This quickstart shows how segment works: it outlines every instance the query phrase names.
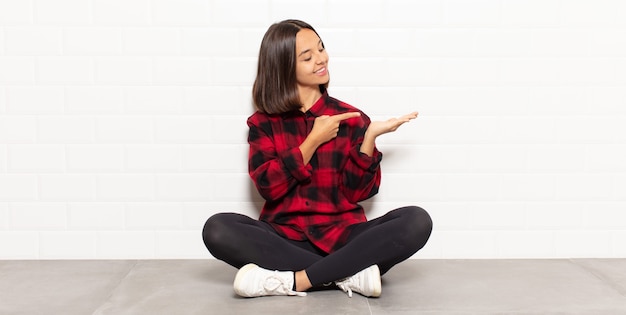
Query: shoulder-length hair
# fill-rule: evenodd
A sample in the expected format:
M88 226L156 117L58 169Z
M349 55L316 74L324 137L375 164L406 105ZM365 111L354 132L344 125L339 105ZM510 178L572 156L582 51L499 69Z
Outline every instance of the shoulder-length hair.
M300 109L302 105L299 96L296 77L296 34L302 29L309 29L317 33L312 26L302 21L290 19L271 25L264 35L259 52L257 74L252 90L254 104L257 110L269 114L278 114ZM325 83L320 89L325 89L329 83Z

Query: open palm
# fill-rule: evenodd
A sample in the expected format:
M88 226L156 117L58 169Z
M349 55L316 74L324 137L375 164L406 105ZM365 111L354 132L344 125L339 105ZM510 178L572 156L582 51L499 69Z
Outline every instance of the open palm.
M396 131L401 125L413 119L417 118L419 112L414 112L407 114L400 117L393 118L383 121L372 121L369 126L367 130L372 136L376 137L383 134Z

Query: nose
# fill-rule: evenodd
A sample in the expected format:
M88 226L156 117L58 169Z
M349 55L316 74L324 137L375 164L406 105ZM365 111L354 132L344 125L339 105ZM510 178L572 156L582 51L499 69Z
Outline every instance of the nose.
M323 52L319 52L316 54L315 61L316 59L316 64L321 65L321 64L325 64L327 62L327 58L325 53Z

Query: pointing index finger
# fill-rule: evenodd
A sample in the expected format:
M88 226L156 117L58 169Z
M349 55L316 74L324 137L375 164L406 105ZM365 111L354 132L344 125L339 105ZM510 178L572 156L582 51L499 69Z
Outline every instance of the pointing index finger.
M346 120L347 119L351 118L358 117L361 115L360 112L348 112L346 113L339 114L332 116L332 117L338 121Z

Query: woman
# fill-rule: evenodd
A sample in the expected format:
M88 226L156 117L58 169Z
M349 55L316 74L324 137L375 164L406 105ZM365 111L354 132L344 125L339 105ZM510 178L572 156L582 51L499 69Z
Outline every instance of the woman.
M381 293L381 276L393 266L411 256L425 245L431 233L432 222L426 211L413 205L391 211L381 217L368 221L359 202L371 197L378 192L381 177L380 164L383 154L376 149L375 140L380 135L394 131L401 125L417 117L417 112L385 121L373 122L358 109L329 96L326 90L329 82L328 55L318 34L309 24L296 20L286 20L269 27L260 46L257 76L253 86L253 98L257 111L248 118L249 134L249 173L265 203L258 220L236 213L218 213L207 219L203 232L204 243L213 256L239 269L234 282L234 290L239 296L250 297L273 295L305 295L308 289L334 284L351 296L356 292L368 297L378 297Z

